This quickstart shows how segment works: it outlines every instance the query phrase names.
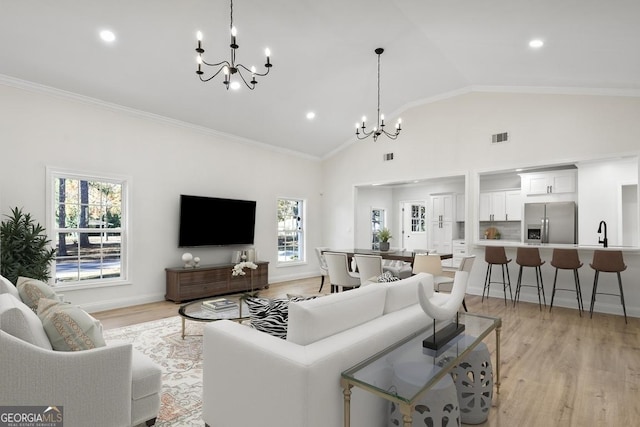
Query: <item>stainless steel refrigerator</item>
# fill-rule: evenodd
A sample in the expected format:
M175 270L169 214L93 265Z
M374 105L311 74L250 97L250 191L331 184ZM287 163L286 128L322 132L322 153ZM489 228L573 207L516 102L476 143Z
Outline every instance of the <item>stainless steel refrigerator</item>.
M577 244L577 208L575 202L550 202L548 203L525 203L525 234L524 238L526 243L544 243Z

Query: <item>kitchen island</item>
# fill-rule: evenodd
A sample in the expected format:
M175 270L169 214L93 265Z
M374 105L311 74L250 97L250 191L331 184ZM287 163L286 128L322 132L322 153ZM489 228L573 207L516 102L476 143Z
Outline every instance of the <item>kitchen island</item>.
M472 243L471 253L476 255L476 261L469 280L468 294L482 295L487 266L484 260L484 248L488 246L504 246L508 259L513 259L508 265L512 289L514 293L519 267L515 261L517 247L538 247L544 264L541 269L548 312L556 269L550 265L553 249L577 249L583 266L578 270L583 298L587 306L592 293L595 272L590 266L595 250L622 251L627 269L621 273L628 317L640 317L640 267L640 247L630 246L610 246L605 248L601 245L559 244L529 244L518 241L495 239L481 239ZM594 321L599 313L623 315L619 297L612 295L599 295L594 310ZM619 293L616 274L604 273L599 276L598 292ZM554 307L565 307L576 310L575 292L557 292L554 301ZM557 280L557 288L574 289L573 273L559 270ZM535 288L526 288L522 287L520 301L538 304L538 297ZM523 273L523 283L535 283L535 274L527 269ZM491 297L503 298L502 289L497 286L491 289Z

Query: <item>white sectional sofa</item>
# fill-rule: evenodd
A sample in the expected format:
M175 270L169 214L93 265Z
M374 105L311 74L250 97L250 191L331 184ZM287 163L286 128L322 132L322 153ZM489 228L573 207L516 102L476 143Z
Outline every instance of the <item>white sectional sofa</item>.
M433 292L433 276L422 273L415 276L391 283L376 283L349 291L310 300L289 303L287 341L231 321L223 321L206 324L204 334L204 369L203 414L204 422L211 427L263 426L268 427L341 427L343 423L343 397L340 382L341 372L432 322L417 303L418 282L426 283L429 292ZM351 403L351 427L386 427L388 406L384 400L354 387Z
M0 275L0 370L2 377L0 384L0 404L22 406L63 406L63 422L66 427L95 427L131 426L143 423L149 426L154 425L160 406L161 368L146 356L138 352L128 343L116 344L80 351L54 351L40 318L22 301L12 283Z

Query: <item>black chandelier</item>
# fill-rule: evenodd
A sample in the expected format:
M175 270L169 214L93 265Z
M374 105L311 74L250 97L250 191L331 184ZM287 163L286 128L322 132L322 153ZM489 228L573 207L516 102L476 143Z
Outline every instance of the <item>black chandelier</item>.
M222 72L224 75L224 83L227 89L237 89L241 86L238 80L232 81L232 77L237 74L245 85L251 90L255 89L257 83L256 76L266 76L269 72L272 65L270 62L270 49L265 49L266 61L265 66L267 71L263 73L257 73L255 67L248 68L242 64L236 63L236 51L239 46L236 39L237 31L233 24L233 0L231 0L230 7L231 61L223 61L216 63L208 63L202 58L205 51L202 47L202 34L199 30L197 33L197 48L195 49L198 54L197 59L198 68L196 72L202 82L206 82L210 81ZM218 67L214 74L209 77L203 77L202 65L213 67ZM247 73L251 73L251 79L249 82L243 74L243 70Z
M378 56L378 73L377 77L378 85L377 112L377 124L371 131L367 132L366 129L366 117L362 116L362 125L356 123L356 137L361 140L373 135L373 140L376 141L379 136L383 134L393 140L397 138L401 130L401 119L399 118L395 126L395 133L390 133L385 130L384 115L380 113L380 57L384 50L383 48L378 48L374 51Z

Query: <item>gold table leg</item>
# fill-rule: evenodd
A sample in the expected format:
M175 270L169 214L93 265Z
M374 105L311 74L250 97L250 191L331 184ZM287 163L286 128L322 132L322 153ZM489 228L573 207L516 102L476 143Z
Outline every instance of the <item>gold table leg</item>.
M343 389L344 403L344 408L343 413L344 419L343 423L344 427L350 427L350 404L352 391L351 390L353 386L343 379L341 379Z
M404 403L402 403L398 406L400 406L400 412L402 415L403 423L403 427L412 427L412 414L413 410L412 406Z
M495 381L496 387L496 393L499 394L500 384L500 343L501 323L496 329L496 383Z

